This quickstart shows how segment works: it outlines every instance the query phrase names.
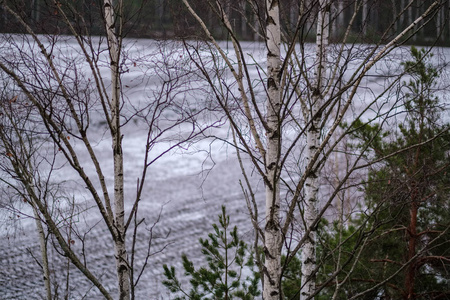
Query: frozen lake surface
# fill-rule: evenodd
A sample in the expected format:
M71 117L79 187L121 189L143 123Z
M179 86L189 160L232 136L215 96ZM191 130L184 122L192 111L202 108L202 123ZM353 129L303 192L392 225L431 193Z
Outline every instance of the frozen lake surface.
M232 142L230 129L223 115L216 111L198 114L197 125L206 127L214 125L204 132L208 137L170 149L174 144L193 129L191 123L178 124L164 134L160 142L155 144L150 153L150 159L160 157L149 167L146 185L139 206L139 216L146 219L138 235L136 250L137 267L142 266L149 246L148 238L152 233L151 256L137 288L137 299L170 299L162 283L163 264L176 265L180 275L181 253L190 253L190 259L198 259L200 255L198 239L203 238L211 231L211 223L216 222L221 206L225 204L233 224L237 225L243 238L251 241L253 233L244 198L239 182L242 177L235 150L223 141ZM131 209L138 179L142 171L146 137L148 126L143 119L135 116L136 112L144 109L158 94L167 74L178 74L182 80L195 69L182 45L175 43L161 43L149 40L128 41L122 83L126 104L122 112L124 118L134 118L123 127L123 150L125 155L124 168L126 204L127 212ZM33 219L5 209L1 212L0 277L0 299L42 299L45 294L40 267L32 255L39 258L39 245ZM84 234L84 244L76 237L74 246L78 251L86 253L87 264L101 279L107 289L114 292L116 279L112 243L106 228L75 173L61 160L53 178L64 180L79 206L88 209L71 221L79 232ZM389 74L398 72L399 60L408 50L406 46L379 63L363 81L356 97L359 101L352 111L355 115L362 107L383 91ZM91 115L92 130L88 133L105 174L108 186L112 191L113 177L113 167L111 157L111 142L104 123L95 110L99 108L93 104ZM174 98L186 109L195 109L195 105L209 105L207 84L195 80L188 89L182 84L173 87ZM60 54L60 67L67 69L69 74L74 61L80 74L88 74L87 65L79 56L79 49L71 38L67 38L54 53L57 58ZM98 299L98 291L71 266L70 271L69 299ZM243 43L244 52L254 60L254 65L264 66L265 54L262 43ZM50 246L52 254L51 268L59 283L63 284L67 262ZM94 177L95 171L79 141L72 141L84 160L82 164L89 175ZM167 110L162 113L159 126L168 128L173 125L177 117L177 111ZM260 205L264 202L264 184L256 175L251 178ZM450 49L437 48L435 58L436 63L443 65L450 57ZM0 42L0 52L6 49L2 56L15 54L7 45L13 41L18 45L22 42L18 36L9 41L5 39ZM252 67L249 75L254 78L263 103L265 97L257 68ZM33 46L24 43L22 47L32 60L39 61L39 52ZM448 83L448 70L446 65L442 72L442 86ZM450 100L441 92L437 93L447 108ZM100 56L104 61L103 75L109 76L105 57ZM367 118L378 112L374 109L366 113ZM23 213L32 215L30 211L22 204ZM206 49L201 53L207 60L209 55ZM231 46L224 42L223 47L231 51ZM443 117L450 121L448 109ZM313 48L311 44L311 54L304 59L311 60ZM249 161L243 162L251 170ZM352 76L351 67L346 74ZM66 287L60 286L61 294ZM130 229L128 239L133 234Z

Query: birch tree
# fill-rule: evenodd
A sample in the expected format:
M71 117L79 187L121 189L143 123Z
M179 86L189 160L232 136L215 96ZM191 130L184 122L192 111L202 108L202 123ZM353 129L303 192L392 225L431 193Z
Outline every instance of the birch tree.
M266 118L267 122L266 136L267 142L267 151L265 161L265 176L267 177L266 190L266 208L265 217L266 223L264 229L264 250L265 256L264 271L264 284L263 295L264 299L279 299L280 295L280 284L281 258L279 254L281 250L282 240L280 228L280 190L279 179L280 175L279 160L279 150L281 146L281 129L278 122L281 110L281 58L280 48L281 38L281 29L279 7L278 1L272 1L268 0L266 4L267 10L267 21L266 25L267 37L267 114Z
M321 144L321 135L320 130L322 118L319 110L323 105L326 95L327 75L327 50L329 42L330 20L330 2L321 0L318 4L318 14L316 32L316 58L314 80L312 87L311 96L310 111L306 112L306 119L310 125L306 129L306 147L305 156L307 165L312 161L314 161L314 157ZM315 163L305 181L304 220L306 228L311 228L309 235L306 239L302 251L302 257L301 261L302 267L301 271L303 284L300 299L306 299L311 296L315 289L316 249L316 233L314 229L314 223L318 215L319 170Z
M0 118L0 150L4 155L2 160L1 171L3 175L0 182L8 182L8 177L13 176L19 171L23 178L28 178L28 182L37 190L45 190L50 194L50 188L44 188L52 184L43 176L38 178L32 174L36 172L37 165L44 163L44 158L34 155L40 148L45 143L45 139L39 139L36 123L32 119L31 108L22 106L16 110L18 98L13 98L8 101L1 101ZM19 202L24 202L30 205L32 209L32 216L34 217L38 236L43 277L47 300L53 299L52 286L52 279L50 275L50 267L49 263L47 231L40 217L39 210L33 198L29 196L27 192L21 189L16 187L12 193L10 191L7 196L12 202L15 197ZM5 156L13 163L10 165L3 160ZM9 97L2 93L1 98L4 99ZM2 194L7 194L5 190L1 189ZM4 195L1 200L7 202ZM42 199L43 202L47 202L47 199ZM2 206L8 206L5 202Z
M401 70L389 75L389 80L385 80L384 58L395 53L401 44L415 34L414 28L422 27L432 20L433 15L443 5L443 1L434 1L396 35L390 38L391 27L381 34L382 38L373 45L351 44L352 28L366 6L367 1L353 1L351 19L347 20L342 34L336 38L339 42L330 46L329 41L331 1L298 1L298 17L294 32L281 26L283 16L281 7L284 1L247 1L254 14L264 26L254 32L262 38L266 56L262 61L247 53L246 46L238 37L224 9L230 3L219 0L204 1L221 22L224 29L228 31L233 48L228 53L222 43L216 40L212 30L202 18L195 3L188 0L182 0L186 8L196 22L207 42L201 46L210 50L214 61L207 63L199 55L199 43L185 42L185 46L205 81L210 85L211 92L228 117L237 156L242 168L244 192L252 223L256 231L255 250L261 244L262 251L257 258L261 274L264 299L280 299L284 296L280 284L289 263L301 252L302 267L297 272L302 279L301 286L297 292L301 299L312 299L343 270L338 268L322 282L317 282L316 275L321 265L317 264L316 235L321 219L333 211L332 206L336 196L350 184L350 178L372 163L364 164L361 159L365 154L357 155L349 161L346 170L341 170L333 185L327 186L321 173L324 167L333 163L331 153L342 151L348 130L341 130L344 123L351 124L369 111L375 111L376 118L386 119L390 116L388 112L396 106L384 100L401 74ZM254 170L265 184L265 201L263 205L257 198L257 190L249 170ZM363 92L370 74L381 87L381 91L368 93ZM316 38L315 50L305 42L312 31ZM409 1L403 9L399 11L399 16L405 14L415 1ZM281 264L281 253L286 253L286 260ZM265 212L262 221L260 214L261 210ZM232 82L225 74L231 74ZM259 18L264 8L263 19Z
M110 128L112 139L113 158L114 168L114 212L108 211L109 219L110 224L114 241L116 263L119 287L119 299L129 299L130 294L129 269L127 262L127 252L125 246L125 222L124 199L124 190L122 140L120 114L121 99L120 74L120 69L121 46L123 39L122 25L119 18L118 26L116 23L116 11L119 16L123 14L123 1L118 1L115 11L111 0L105 0L103 4L104 10L106 31L109 56L109 66L111 74L111 86L110 105L111 115Z
M132 56L130 48L126 46L124 29L127 21L124 1L105 0L92 8L104 26L104 37L93 37L89 35L91 25L76 8L72 1L49 1L47 8L58 21L58 29L67 32L69 36L63 36L56 32L41 35L34 31L35 24L6 1L0 1L1 7L25 34L1 36L0 74L2 79L2 103L12 103L17 108L14 112L5 110L7 106L2 106L2 113L10 115L22 111L27 111L29 118L23 118L20 114L15 118L4 119L3 128L19 128L18 123L24 122L24 130L0 131L4 161L10 176L2 180L4 187L17 190L32 208L39 232L42 232L41 224L56 243L56 247L105 299L135 299L137 285L152 253L150 247L151 234L147 235L145 241L137 241L137 229L145 231L145 219L138 214L139 203L150 196L144 195L149 169L160 157L178 147L192 142L208 127L195 121L206 108L198 108L194 101L189 104L179 95L186 86L183 80L190 80L190 67L174 68L182 58L170 54L174 50L169 47L155 47L156 53L149 52ZM60 219L69 220L73 217L70 213L54 216L50 200L40 195L49 193L47 183L57 183L62 170L82 186L78 192L90 201L89 206L94 206L112 241L110 247L114 261L117 279L115 289L108 288L89 263L89 254L74 246L75 240L83 244L82 235L70 227L62 227ZM124 162L127 158L124 152L124 142L131 131L123 132L132 123L138 123L146 132L138 150L143 152L139 178L129 179L133 192L126 193ZM146 94L152 96L142 99L132 99L126 90L132 88L123 82L123 76L131 69L141 73L139 80L151 82L141 74L149 75L156 85L145 87ZM36 131L46 138L39 150L32 145L37 136L28 130L32 121L38 124ZM148 245L144 252L145 261L139 262L134 261L135 244L144 242ZM165 148L155 153L150 152L157 144L165 142ZM110 148L100 149L96 146L104 142L110 142ZM88 286L79 290L79 297L90 290ZM39 166L26 163L41 158ZM74 199L68 205L76 205L80 199L75 199L78 195L73 195ZM30 140L30 145L15 141ZM41 177L47 178L44 184L40 182ZM47 286L48 299L52 292ZM107 171L111 165L112 177ZM68 183L66 189L75 188ZM182 128L187 121L190 125Z

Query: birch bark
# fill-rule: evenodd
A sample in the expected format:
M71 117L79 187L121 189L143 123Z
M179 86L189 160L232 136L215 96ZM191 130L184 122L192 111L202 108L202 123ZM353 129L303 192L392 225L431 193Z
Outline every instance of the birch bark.
M319 186L317 165L310 166L310 163L318 150L320 146L320 124L322 119L319 110L323 103L325 83L326 67L326 50L328 46L329 34L329 24L330 4L329 0L320 0L317 25L316 42L316 63L313 86L308 123L309 127L306 134L307 141L306 158L308 175L305 182L305 209L304 214L305 226L305 230L311 230L303 246L301 260L302 265L301 268L301 282L302 286L300 294L300 299L310 299L315 290L316 272L316 229L312 227L318 215L318 211L317 207Z
M50 276L47 246L44 229L42 225L38 210L33 204L32 206L38 233L39 237L40 249L42 261L42 267L44 275L44 282L46 293L47 300L53 300L52 296Z
M343 1L339 0L340 1L335 1L333 4L335 8L334 11L332 19L334 20L332 28L333 32L332 34L334 37L338 37L345 29L344 20L345 20L344 11L344 5Z
M267 14L267 21L266 25L267 37L267 122L266 136L267 140L266 165L266 172L268 181L266 184L266 223L264 233L265 262L263 296L264 300L281 299L280 279L281 263L281 249L282 243L280 221L280 202L279 179L280 170L279 165L281 142L280 120L281 98L280 86L281 70L281 61L280 50L281 32L279 12L279 4L278 0L266 0Z
M111 122L110 126L112 138L114 169L114 223L115 227L114 238L116 266L119 288L119 300L130 300L130 280L127 254L125 244L125 236L124 195L123 162L122 141L120 122L121 89L120 84L120 70L119 70L121 42L120 29L118 35L116 31L116 22L113 4L111 0L104 0L104 8L106 24L107 39L109 48L111 79L111 96L110 100L111 116ZM123 5L121 0L117 3L119 8Z
M368 5L367 1L364 0L362 6L362 29L364 37L368 36L367 35L368 17Z

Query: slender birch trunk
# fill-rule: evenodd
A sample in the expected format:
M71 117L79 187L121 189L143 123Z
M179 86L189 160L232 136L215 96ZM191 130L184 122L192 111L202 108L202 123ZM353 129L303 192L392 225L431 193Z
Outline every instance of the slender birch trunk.
M31 6L33 19L36 23L40 21L40 5L41 5L39 0L34 0L31 2Z
M368 4L366 0L363 0L362 13L362 26L363 36L365 37L367 36L368 18Z
M332 28L333 32L332 34L334 37L338 37L343 31L345 29L344 24L344 4L342 0L340 0L333 3L335 7L335 11L333 19L334 20Z
M246 19L247 3L243 2L241 5L242 14L240 18L240 25L241 35L245 38L247 39L248 37L247 24Z
M441 39L442 41L442 36L444 36L440 33L442 32L441 28L442 24L442 15L443 11L441 8L437 13L435 19L436 20L435 24L436 32L436 39Z
M39 237L41 257L42 259L42 267L44 275L44 284L46 291L46 300L53 300L52 296L50 276L48 259L47 242L46 244L45 232L40 219L39 215L38 210L33 204L32 206L36 224Z
M104 0L104 6L107 36L110 58L111 80L111 96L110 100L111 108L111 129L114 167L114 211L115 215L114 224L116 229L114 238L116 265L119 288L119 300L130 300L130 279L127 254L125 244L125 234L124 191L122 140L120 126L120 100L121 95L120 78L120 72L119 68L120 58L121 37L116 34L116 23L113 4L111 0ZM121 0L118 6L121 7Z
M308 166L320 147L320 124L322 119L319 110L323 103L326 68L326 49L328 45L329 35L329 24L330 4L329 0L320 0L319 5L319 11L316 38L316 62L310 112L309 113L309 127L307 131L307 138L306 161ZM314 292L315 288L316 274L316 229L312 227L318 215L317 207L319 186L318 171L314 164L305 182L305 209L304 213L305 229L310 231L309 236L306 240L302 250L301 262L302 264L301 271L302 275L301 282L302 286L300 294L300 299L309 299Z
M281 103L280 81L281 75L281 63L280 52L281 30L279 16L279 4L278 0L266 0L267 14L267 22L266 26L267 34L267 98L267 126L266 135L267 141L266 164L267 183L266 184L266 223L264 233L264 238L265 256L263 298L266 300L275 300L281 299L280 279L281 263L281 250L282 242L280 220L280 214L279 167L279 163L281 139L280 122L279 122Z

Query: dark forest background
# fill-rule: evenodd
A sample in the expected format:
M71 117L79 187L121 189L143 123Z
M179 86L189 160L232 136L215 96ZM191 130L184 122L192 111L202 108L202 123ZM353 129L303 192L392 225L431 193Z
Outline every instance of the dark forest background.
M352 27L351 42L370 43L378 43L390 39L422 13L433 0L415 0L411 6L407 7L410 0L372 0L363 2L352 0L335 0L331 6L332 24L332 35L331 42L337 43L341 41L344 33L340 29L346 27L358 4L362 3ZM129 0L124 2L122 13L127 20L125 33L129 37L163 39L176 39L181 38L202 39L197 23L186 11L181 0ZM74 21L72 25L79 28L86 35L104 35L104 27L102 15L101 0L5 0L12 8L21 13L23 18L36 32L50 34L65 34L70 32L58 16L56 5L63 7L65 11ZM264 0L232 0L221 2L230 19L235 32L240 40L261 40L258 33L264 26ZM415 28L418 32L411 41L402 41L410 44L425 45L436 43L442 46L450 46L450 26L448 22L450 11L449 2L438 12L431 16L432 20L423 28ZM299 40L314 41L314 20L303 19L299 27L296 23L299 13L300 0L279 0L283 18L284 34L288 36L299 29ZM194 4L209 28L214 28L213 33L217 39L228 40L227 33L223 31L217 15L209 4L210 0L195 0ZM20 33L23 28L0 8L0 33ZM317 9L316 0L307 0L304 9L309 10ZM256 19L251 12L256 10L260 18ZM388 35L383 35L388 28ZM310 16L315 14L304 14Z

